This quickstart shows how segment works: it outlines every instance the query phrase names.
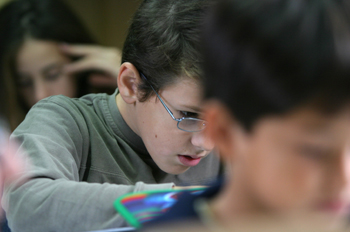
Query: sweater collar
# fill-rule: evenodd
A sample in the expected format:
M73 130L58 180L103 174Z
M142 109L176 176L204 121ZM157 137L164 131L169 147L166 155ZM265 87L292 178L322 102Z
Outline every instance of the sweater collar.
M111 115L111 126L114 133L125 141L140 154L149 157L149 155L147 150L140 136L137 135L127 124L123 118L120 112L116 103L116 95L120 92L118 91L120 90L116 89L115 93L109 96L108 103Z

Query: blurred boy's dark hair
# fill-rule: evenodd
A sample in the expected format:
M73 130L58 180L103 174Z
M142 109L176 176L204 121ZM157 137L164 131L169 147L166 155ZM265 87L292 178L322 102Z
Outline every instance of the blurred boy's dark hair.
M230 109L235 117L248 131L260 117L275 114L283 114L296 107L308 104L318 110L325 113L332 113L340 109L350 98L350 2L345 0L240 0L226 0L219 3L206 26L204 46L205 55L206 93L207 98L214 97L224 102Z

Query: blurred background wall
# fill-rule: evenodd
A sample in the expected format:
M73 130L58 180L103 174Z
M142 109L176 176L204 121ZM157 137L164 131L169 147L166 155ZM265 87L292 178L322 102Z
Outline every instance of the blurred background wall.
M84 23L96 40L102 45L122 48L124 42L131 17L139 5L142 0L64 0ZM12 0L0 0L0 7L7 2Z

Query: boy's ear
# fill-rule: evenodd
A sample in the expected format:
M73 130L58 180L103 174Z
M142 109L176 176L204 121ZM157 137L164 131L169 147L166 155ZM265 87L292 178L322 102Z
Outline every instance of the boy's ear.
M214 100L207 102L204 108L204 119L207 121L207 125L204 131L205 135L206 136L213 141L221 157L224 161L229 162L234 159L237 143L241 139L237 138L238 134L236 132L239 126L229 111L221 102Z
M132 63L126 62L121 65L121 66L119 70L118 78L117 80L119 92L124 101L129 104L132 104L136 102L138 98L138 85L140 82L140 76L138 71Z

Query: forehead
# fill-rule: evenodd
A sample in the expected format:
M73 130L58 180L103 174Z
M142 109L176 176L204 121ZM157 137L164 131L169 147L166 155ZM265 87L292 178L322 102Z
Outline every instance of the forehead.
M28 69L32 67L44 67L53 63L67 61L69 57L67 57L60 52L56 42L39 40L32 39L27 39L20 48L17 54L17 62L18 68L23 69Z
M186 77L178 77L175 82L162 88L159 92L166 100L167 101L172 104L178 104L191 106L195 106L200 104L202 100L203 94L203 88L202 83L198 80L192 78Z

